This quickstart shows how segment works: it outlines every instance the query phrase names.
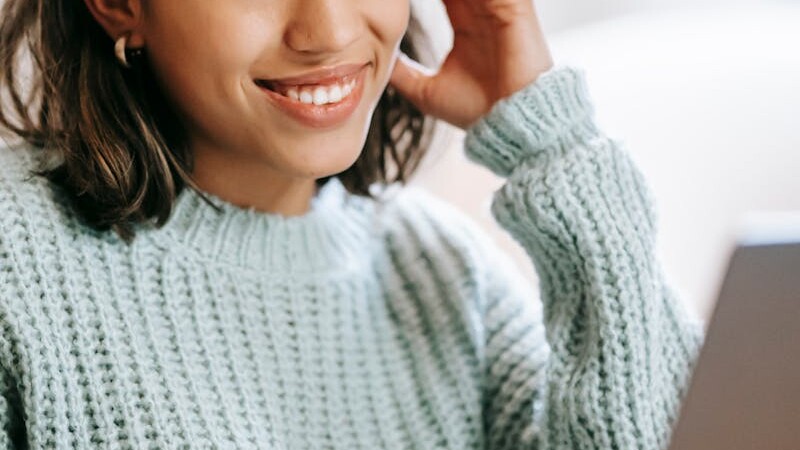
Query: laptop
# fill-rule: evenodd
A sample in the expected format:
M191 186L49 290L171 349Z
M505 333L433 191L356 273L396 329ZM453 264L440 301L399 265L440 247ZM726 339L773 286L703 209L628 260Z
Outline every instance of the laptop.
M669 450L800 450L800 213L750 215L745 221L733 251L708 325L705 340L697 361L672 434Z

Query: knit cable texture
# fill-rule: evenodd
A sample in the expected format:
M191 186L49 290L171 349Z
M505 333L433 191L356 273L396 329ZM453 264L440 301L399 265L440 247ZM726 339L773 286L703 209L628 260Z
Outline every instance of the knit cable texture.
M664 449L703 337L703 326L682 308L655 259L655 207L644 180L621 145L596 129L583 72L559 66L499 103L467 132L465 155L506 179L492 197L490 213L528 253L540 278L538 294L507 255L466 215L420 188L410 186L381 201L352 196L335 177L314 197L309 213L288 217L237 207L211 195L215 210L191 190L182 191L169 222L160 230L144 224L131 244L82 224L59 189L40 177L29 175L42 151L26 147L0 150L0 449L540 449Z

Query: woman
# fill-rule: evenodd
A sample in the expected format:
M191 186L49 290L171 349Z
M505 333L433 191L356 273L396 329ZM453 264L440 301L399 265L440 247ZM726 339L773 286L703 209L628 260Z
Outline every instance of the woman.
M582 71L554 65L531 1L446 0L446 7L455 31L455 46L436 75L412 61L417 40L408 0L166 1L124 0L47 1L5 0L0 38L4 127L27 142L0 152L0 339L2 448L198 448L653 449L665 446L702 337L702 327L681 308L655 260L655 211L643 178L620 145L597 130ZM443 120L467 130L465 155L507 180L492 198L491 214L529 253L541 279L541 310L535 307L534 293L507 258L475 224L443 202L411 187L384 197L371 189L403 184L424 152L430 127L425 116ZM24 45L32 62L32 96L24 95Z

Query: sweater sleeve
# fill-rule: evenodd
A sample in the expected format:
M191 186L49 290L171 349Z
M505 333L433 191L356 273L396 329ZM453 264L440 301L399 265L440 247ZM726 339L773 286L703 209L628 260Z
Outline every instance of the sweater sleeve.
M492 196L491 215L526 251L539 275L544 347L535 344L539 332L529 292L512 286L495 286L485 314L487 330L486 361L488 398L484 416L489 448L556 450L603 449L665 449L704 336L704 326L684 308L666 281L655 252L656 219L654 202L644 179L621 143L608 138L597 128L583 71L558 65L527 86L495 104L491 111L466 131L465 156L506 180Z

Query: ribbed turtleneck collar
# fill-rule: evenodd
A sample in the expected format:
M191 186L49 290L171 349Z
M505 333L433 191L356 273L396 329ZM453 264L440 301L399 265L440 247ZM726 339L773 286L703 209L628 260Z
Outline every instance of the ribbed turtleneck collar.
M373 229L369 212L370 200L349 194L339 180L333 177L311 199L310 209L301 215L287 216L237 206L214 195L204 193L221 211L216 210L203 200L197 192L191 189L184 189L176 200L172 216L162 228L148 233L156 241L168 246L177 245L204 259L248 269L287 274L319 274L344 270L354 264L363 264L369 234Z

